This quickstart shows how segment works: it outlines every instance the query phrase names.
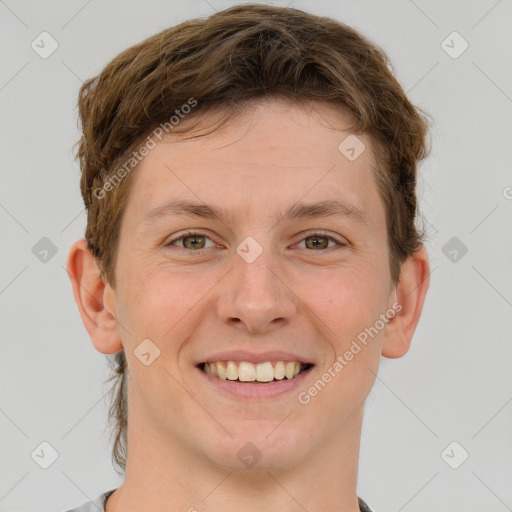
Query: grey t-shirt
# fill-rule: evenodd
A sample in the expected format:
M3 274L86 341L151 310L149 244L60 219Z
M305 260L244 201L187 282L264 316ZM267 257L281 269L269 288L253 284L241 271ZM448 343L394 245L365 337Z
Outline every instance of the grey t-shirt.
M86 503L77 508L71 509L65 512L105 512L105 507L107 500L110 496L110 495L114 493L116 489L112 489L102 494L94 500Z
M105 512L105 505L107 500L110 496L117 489L113 489L106 492L102 494L97 498L93 501L85 503L79 507L65 512ZM360 512L372 512L366 503L359 497L359 504Z

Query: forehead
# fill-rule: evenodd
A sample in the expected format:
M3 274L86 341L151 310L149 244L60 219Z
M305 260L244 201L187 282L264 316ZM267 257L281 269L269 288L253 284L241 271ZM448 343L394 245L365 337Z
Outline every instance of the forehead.
M341 200L379 222L384 213L374 179L375 160L370 138L363 134L356 135L349 132L350 119L338 109L321 103L297 104L282 100L267 100L253 105L208 134L195 137L190 133L169 135L147 154L134 172L128 207L139 220L147 217L149 212L171 200L186 200L216 206L218 210L232 210L233 215L264 217L300 201L307 203L329 200ZM214 117L206 115L203 122L193 128L199 130L212 124Z

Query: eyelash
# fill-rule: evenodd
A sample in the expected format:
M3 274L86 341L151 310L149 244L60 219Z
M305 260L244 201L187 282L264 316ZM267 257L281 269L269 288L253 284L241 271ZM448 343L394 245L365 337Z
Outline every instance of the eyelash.
M182 247L177 246L176 242L181 240L190 236L202 236L209 239L213 241L210 237L203 233L192 230L188 230L188 231L180 236L173 239L167 242L166 246L175 246L179 249L195 253L201 253L211 248L211 247L204 248L200 249L190 249ZM317 237L322 238L326 238L330 241L334 241L337 245L339 249L347 246L348 244L341 241L329 235L320 231L312 231L304 234L302 238L298 243L300 243L309 238ZM327 248L316 251L310 248L310 252L322 252L326 251L330 249L334 249L337 247L327 247ZM307 250L309 248L304 248Z

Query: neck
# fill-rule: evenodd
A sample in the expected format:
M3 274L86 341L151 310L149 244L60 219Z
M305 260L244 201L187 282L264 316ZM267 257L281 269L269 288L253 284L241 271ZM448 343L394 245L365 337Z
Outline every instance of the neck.
M218 463L183 437L179 438L143 414L131 414L127 432L128 456L124 483L109 498L106 505L106 512L139 512L146 509L155 512L197 512L207 510L211 512L260 512L264 510L286 512L359 512L359 508L356 489L360 438L363 408L344 422L342 429L339 425L333 425L324 432L326 441L305 450L305 446L298 446L290 460L273 463L265 457L253 467L243 470L238 466ZM282 446L282 440L276 437L269 441L264 453L270 453L275 446ZM232 439L232 446L244 446L246 439Z
M359 512L356 488L359 438L349 435L334 446L325 446L324 450L313 454L297 466L284 468L272 467L248 471L232 470L214 465L177 445L155 438L152 431L133 439L128 436L129 455L124 483L112 494L107 503L106 512L132 512L149 509L153 512L195 511L226 512L259 512L263 510L278 510L282 512L296 512L306 510L310 512Z

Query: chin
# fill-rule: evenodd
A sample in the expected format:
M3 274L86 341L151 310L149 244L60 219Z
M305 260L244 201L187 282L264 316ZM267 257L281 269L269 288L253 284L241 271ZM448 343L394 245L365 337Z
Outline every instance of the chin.
M247 471L254 473L261 471L273 471L285 469L291 466L296 466L305 455L302 451L304 444L304 432L300 433L294 429L286 429L277 422L272 423L265 421L256 426L253 421L249 427L241 428L231 437L227 434L205 449L211 462L225 470L238 472Z

